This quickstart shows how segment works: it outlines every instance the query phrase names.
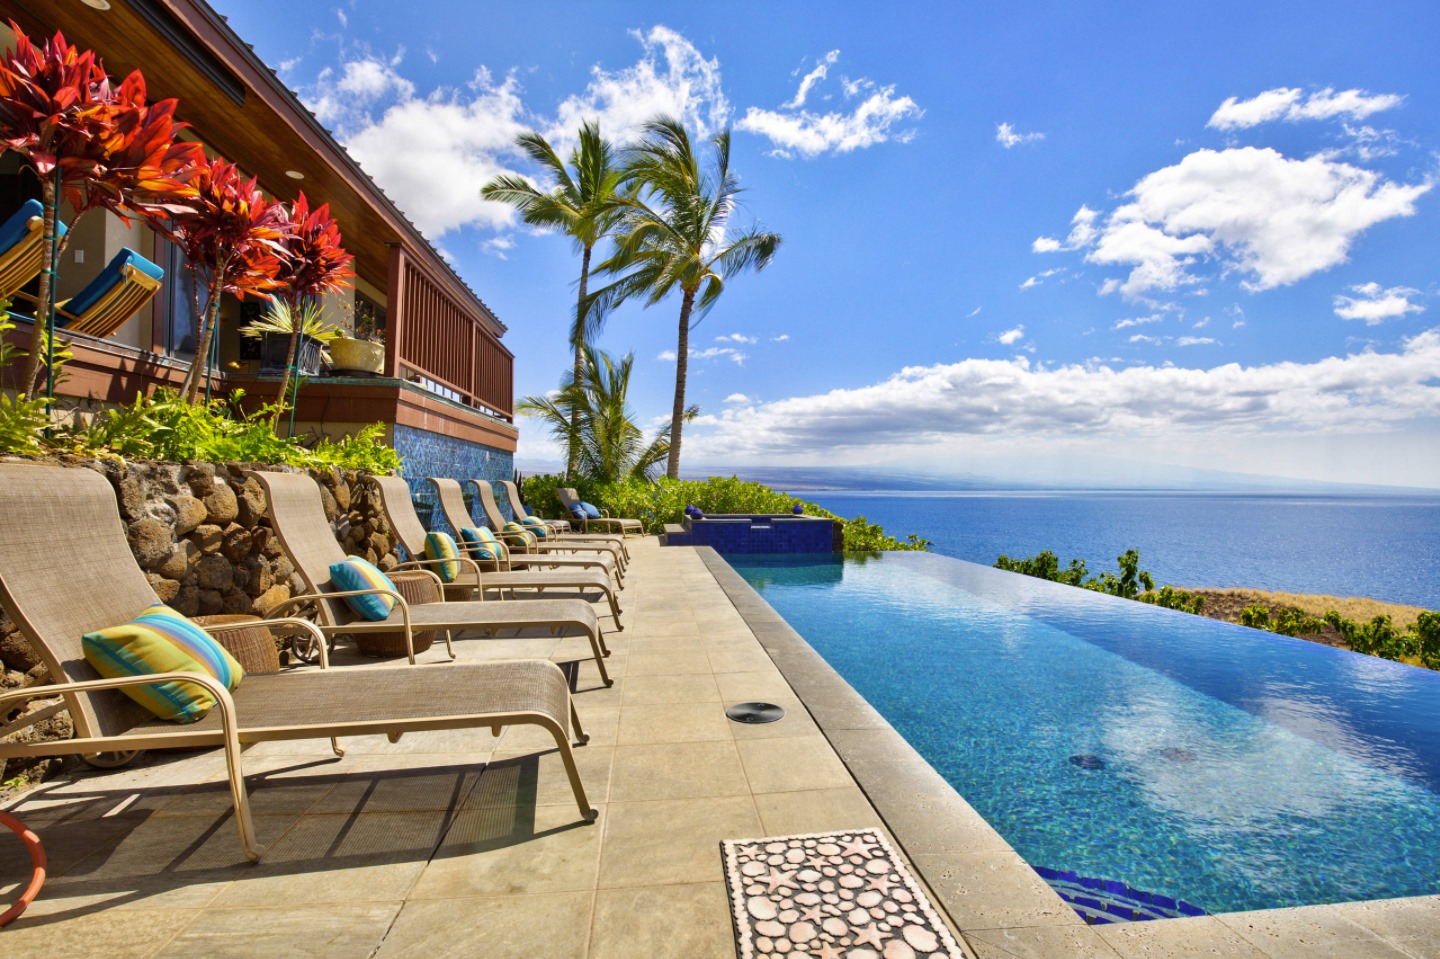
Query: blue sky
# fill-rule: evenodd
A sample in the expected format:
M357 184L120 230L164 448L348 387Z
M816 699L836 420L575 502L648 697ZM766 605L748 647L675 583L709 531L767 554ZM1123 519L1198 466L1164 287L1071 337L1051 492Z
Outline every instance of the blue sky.
M510 328L518 394L553 389L566 364L565 334L579 261L562 237L529 231L505 208L479 201L478 188L498 171L534 172L511 146L517 132L538 128L560 144L589 116L619 142L656 111L680 112L699 131L734 127L733 166L748 187L736 225L758 221L786 240L770 269L736 279L693 336L689 395L704 415L687 433L683 467L874 466L1047 482L1158 480L1197 467L1320 480L1440 487L1440 76L1433 66L1440 7L1431 2L1268 4L1213 2L890 5L839 3L738 4L556 3L493 5L436 2L338 4L213 0L220 11L340 137ZM670 407L678 303L623 308L609 320L600 345L638 357L631 393L642 421L662 422ZM521 462L544 462L555 454L536 424L522 419Z

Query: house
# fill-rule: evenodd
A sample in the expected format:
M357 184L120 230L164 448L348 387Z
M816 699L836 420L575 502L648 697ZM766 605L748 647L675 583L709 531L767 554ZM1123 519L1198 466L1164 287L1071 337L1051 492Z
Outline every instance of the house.
M517 434L513 421L513 355L501 341L507 328L302 103L204 0L5 0L2 11L37 41L61 31L72 44L95 51L113 78L141 68L152 100L178 98L177 115L207 150L232 161L274 198L290 201L303 189L313 205L328 202L354 260L353 289L325 300L326 318L351 327L358 317L384 330L384 363L378 372L337 373L309 379L298 397L295 430L339 435L371 422L382 421L412 480L428 476L510 478ZM165 269L161 292L113 335L103 339L72 335L74 359L57 391L66 405L83 409L132 401L137 392L180 383L195 354L191 281L178 249L139 222L129 225L103 211L82 217L58 266L60 300L74 294L126 246ZM250 403L276 397L279 377L262 375L257 342L240 336L237 329L262 303L231 301L226 297L211 388L222 394L243 387ZM35 178L12 153L0 158L0 219L40 191ZM14 48L14 35L0 24L0 44ZM29 330L19 329L15 340L24 346ZM456 190L479 190L480 184L461 183Z

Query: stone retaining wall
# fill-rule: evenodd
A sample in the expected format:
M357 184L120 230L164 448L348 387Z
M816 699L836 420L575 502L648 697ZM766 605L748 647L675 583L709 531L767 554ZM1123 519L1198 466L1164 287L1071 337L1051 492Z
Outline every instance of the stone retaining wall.
M186 615L229 613L262 615L303 589L303 583L284 554L266 519L267 499L260 483L243 475L246 468L296 472L294 468L245 464L131 462L64 457L46 461L101 472L115 489L131 550L159 599ZM310 470L319 483L326 514L345 552L365 557L385 570L396 565L395 540L373 490L356 471ZM0 691L47 681L46 668L4 611L0 609ZM70 730L64 715L28 732L45 738L68 737ZM10 776L20 766L12 762Z

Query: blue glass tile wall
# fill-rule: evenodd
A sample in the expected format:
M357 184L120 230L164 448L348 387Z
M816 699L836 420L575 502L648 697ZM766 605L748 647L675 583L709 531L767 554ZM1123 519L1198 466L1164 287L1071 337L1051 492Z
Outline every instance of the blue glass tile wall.
M398 424L394 426L394 446L404 459L402 474L409 484L422 520L429 522L429 529L455 533L445 521L434 495L433 486L425 481L430 476L454 478L464 484L471 479L494 481L513 479L514 466L511 452L437 433ZM497 495L501 510L507 519L511 518L508 503L503 495Z
M697 520L685 519L683 533L666 533L665 545L710 546L722 554L745 553L827 553L843 551L843 533L840 523L786 516L727 516L719 515Z

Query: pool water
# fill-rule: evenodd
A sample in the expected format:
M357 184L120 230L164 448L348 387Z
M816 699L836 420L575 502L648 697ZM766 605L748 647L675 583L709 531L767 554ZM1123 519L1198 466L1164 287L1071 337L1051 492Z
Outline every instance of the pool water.
M726 558L1032 865L1110 880L1221 912L1440 893L1440 673L1162 609L930 554L892 553L845 558L733 556Z

